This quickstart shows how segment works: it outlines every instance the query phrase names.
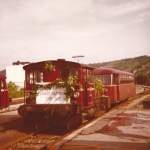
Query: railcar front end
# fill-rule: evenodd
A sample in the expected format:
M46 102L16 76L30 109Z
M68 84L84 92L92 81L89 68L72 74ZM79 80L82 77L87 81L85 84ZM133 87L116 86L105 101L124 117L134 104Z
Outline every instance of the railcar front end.
M83 112L87 113L90 117L95 114L94 94L94 90L93 85L90 80L92 73L93 68L86 66L84 66L78 63L62 60L58 60L54 61L46 61L35 63L30 64L24 67L26 75L25 88L25 104L21 106L18 110L19 114L25 118L29 120L33 120L37 122L45 119L49 121L50 125L64 127L69 129L70 128L78 126L82 121L82 116Z

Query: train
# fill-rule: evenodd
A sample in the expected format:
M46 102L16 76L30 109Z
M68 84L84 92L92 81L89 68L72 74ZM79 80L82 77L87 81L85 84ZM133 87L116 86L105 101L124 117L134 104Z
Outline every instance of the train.
M6 75L0 74L0 109L7 108L9 105L8 91L6 81L6 77L4 76Z
M68 130L78 127L82 122L83 117L89 120L94 118L97 112L100 111L100 104L102 95L105 94L109 100L111 107L114 102L122 101L131 96L135 96L135 89L134 78L133 74L113 69L100 68L96 68L86 65L81 64L76 62L69 61L62 59L58 59L56 60L50 60L32 63L29 64L23 67L25 71L25 77L24 100L24 104L19 107L18 112L23 118L27 122L41 122L46 123L50 126L55 127L59 127L64 128ZM126 83L126 82L127 78L131 81ZM101 81L104 85L104 92L103 87Z
M117 69L105 67L99 67L101 68L96 68L94 71L95 78L96 78L100 79L103 83L104 87L104 94L110 98L110 103L111 105L122 102L130 97L131 97L135 96L136 92L134 77L135 76L131 73L124 71L119 70Z

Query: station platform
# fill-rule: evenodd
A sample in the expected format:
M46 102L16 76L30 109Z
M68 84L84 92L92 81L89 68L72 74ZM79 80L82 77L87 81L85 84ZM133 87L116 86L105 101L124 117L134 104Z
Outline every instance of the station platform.
M115 109L107 113L101 117L95 120L89 124L77 130L63 139L61 142L56 143L53 149L58 150L112 150L150 150L150 109L142 109L140 105L140 107L136 107L136 104L137 105L147 98L150 98L150 95L146 95L136 100L132 103L125 109L119 110Z

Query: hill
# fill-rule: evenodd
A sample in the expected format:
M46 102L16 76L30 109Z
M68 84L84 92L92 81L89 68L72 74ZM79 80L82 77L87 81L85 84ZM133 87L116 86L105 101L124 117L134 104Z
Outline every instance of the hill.
M145 56L140 56L138 57L125 59L113 61L100 63L90 64L88 65L95 67L102 67L100 66L110 67L126 71L134 73L135 77L135 80L137 84L139 84L150 85L150 56L143 55Z

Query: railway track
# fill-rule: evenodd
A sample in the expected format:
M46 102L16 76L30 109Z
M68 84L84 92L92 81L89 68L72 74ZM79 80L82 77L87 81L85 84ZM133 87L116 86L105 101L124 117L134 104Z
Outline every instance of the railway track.
M5 146L3 150L5 149L8 150L44 150L49 149L46 147L49 147L55 143L59 141L72 132L74 131L66 132L67 131L63 132L50 130L50 131L46 129L45 130L43 129L42 131L38 131L34 132L34 130L32 133L28 134L21 138L19 138L19 139L9 143ZM113 111L115 109L122 109L124 108L131 103L132 103L132 101L138 97L138 98L142 96L143 95L139 95L135 98L133 98L127 101L123 102L120 104L112 108L110 111ZM86 121L78 128L81 128L90 122L91 121ZM97 115L97 117L99 117L105 114L107 112L102 112L102 113ZM96 119L95 117L94 121Z
M61 138L61 136L55 135L48 135L38 134L34 134L36 135L32 135L25 137L22 139L6 147L7 150L46 150L48 145L52 144L57 141Z
M19 105L22 105L24 101L23 99L20 99L10 102L8 107L4 108L0 108L0 113L6 113L12 111L14 111L18 109Z
M45 150L48 148L46 147L54 144L52 143L56 143L55 142L60 140L65 136L69 134L70 133L66 133L66 131L50 131L53 129L49 130L51 129L42 129L44 130L37 131L26 135L21 138L19 138L19 139L7 144L8 145L5 145L4 149L7 150Z
M8 144L4 146L3 150L47 150L49 146L50 147L57 142L62 140L63 138L71 133L76 130L76 129L69 131L62 129L51 129L48 128L44 129L27 134L22 137L18 139L8 143ZM79 128L81 128L85 125L92 121L92 120L90 121L84 121Z
M47 129L34 132L30 134L26 135L19 139L9 143L4 147L4 150L47 150L49 146L50 147L54 145L53 144L57 142L62 140L63 138L71 133L76 130L76 129L69 131L62 129L51 129L47 128ZM79 128L81 128L85 125L92 121L92 120L90 121L84 121Z

